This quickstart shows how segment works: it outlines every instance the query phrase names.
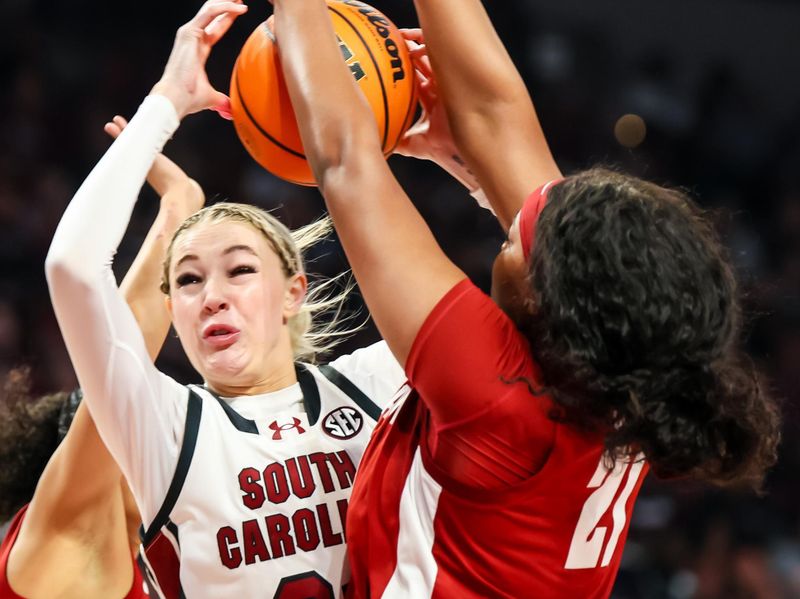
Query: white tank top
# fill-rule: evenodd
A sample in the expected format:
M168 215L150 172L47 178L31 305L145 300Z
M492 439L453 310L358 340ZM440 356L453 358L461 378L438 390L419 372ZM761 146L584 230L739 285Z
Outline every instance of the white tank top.
M300 365L296 367L303 402L297 408L278 412L259 422L247 419L227 403L202 387L190 386L185 433L176 471L163 505L148 530L143 532L143 566L153 590L167 599L189 597L340 598L349 579L345 543L345 520L348 502L357 467L381 409L345 376L330 366Z

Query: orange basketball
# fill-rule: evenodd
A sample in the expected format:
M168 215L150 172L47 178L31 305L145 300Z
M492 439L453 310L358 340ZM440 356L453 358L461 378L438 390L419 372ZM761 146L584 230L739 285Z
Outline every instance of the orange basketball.
M305 157L296 122L281 69L273 31L273 16L255 29L243 46L233 70L230 91L233 119L238 136L252 157L268 171L286 180L303 185L316 185ZM389 156L413 120L417 101L414 72L405 43L396 27L381 13L370 6L356 0L327 0L328 8L344 59L372 108L379 128L384 154Z

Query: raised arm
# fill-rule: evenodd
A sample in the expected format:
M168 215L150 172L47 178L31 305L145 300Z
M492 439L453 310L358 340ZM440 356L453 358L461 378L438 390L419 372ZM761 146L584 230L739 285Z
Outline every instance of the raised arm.
M75 561L64 555L91 551L101 554L108 580L117 581L117 569L130 570L130 550L125 530L108 526L112 522L124 522L120 470L99 435L85 402L78 409L66 437L51 458L40 479L8 565L9 575L18 591L36 597L56 590L54 581L67 581ZM162 197L159 212L120 288L141 329L151 358L155 359L168 332L169 318L159 286L161 267L169 240L181 222L202 206L204 199L199 186L171 161L160 153L147 176ZM126 124L117 117L118 124L105 128L114 138ZM42 568L46 568L52 579L41 577Z
M541 185L561 176L548 146L526 86L497 34L480 0L414 0L424 35L424 40L438 85L440 100L444 106L453 135L463 158L477 178L503 227L507 230L528 194Z
M335 224L354 273L377 326L397 359L404 364L417 333L434 306L464 275L442 252L425 223L393 176L383 157L374 118L341 57L324 0L275 0L275 27L284 73L306 153Z
M147 176L147 181L160 197L159 211L128 273L119 286L140 327L150 356L154 360L160 350L170 325L170 317L164 305L164 296L159 290L160 279L167 248L173 234L184 220L203 206L205 199L203 191L199 184L185 173L178 165L161 153L156 158ZM105 131L115 139L128 124L122 116L117 116L105 126Z
M395 149L395 153L406 156L435 162L470 191L483 207L491 209L482 199L480 185L474 174L465 163L456 145L448 123L445 109L440 99L437 83L433 73L427 51L418 29L401 30L414 68L422 113L419 119L403 136Z
M150 358L155 361L168 332L170 321L160 288L162 266L170 239L183 220L201 208L204 202L204 195L200 186L172 161L162 154L158 153L147 175L147 180L160 196L159 210L138 253L120 286L120 291L130 308L142 333ZM42 512L47 514L48 524L70 526L95 502L108 501L111 497L110 489L119 484L121 474L117 465L100 439L85 405L79 408L68 434L45 470L31 508L30 518L35 521L40 502L47 506ZM105 129L115 140L128 123L121 117L117 117L106 125ZM79 523L91 526L91 521Z
M113 255L127 227L138 193L158 153L179 124L179 116L211 106L223 112L227 97L210 87L202 67L178 94L198 101L196 105L180 103L182 112L176 113L177 103L157 94L147 97L132 120L79 188L58 225L45 265L54 309L68 350L91 413L100 434L128 480L145 524L149 523L160 506L173 475L185 423L187 389L156 370L134 316L117 287L111 267ZM247 10L241 3L209 0L190 23L179 30L166 70L181 71L186 62L204 64L210 49L236 16Z

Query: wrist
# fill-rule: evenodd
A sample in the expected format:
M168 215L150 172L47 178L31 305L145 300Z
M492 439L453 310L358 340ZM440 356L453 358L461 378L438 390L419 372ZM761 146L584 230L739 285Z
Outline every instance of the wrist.
M181 120L187 115L189 111L184 98L185 94L181 93L175 86L163 81L160 81L154 85L150 92L150 95L159 95L168 99L173 107L179 120Z
M183 218L187 217L203 207L205 203L205 197L202 187L193 179L185 175L178 179L170 182L165 188L163 193L160 193L160 205L162 209L173 208L179 210Z
M480 188L480 186L475 176L454 148L447 148L437 153L436 157L432 159L435 162L457 180L471 192Z

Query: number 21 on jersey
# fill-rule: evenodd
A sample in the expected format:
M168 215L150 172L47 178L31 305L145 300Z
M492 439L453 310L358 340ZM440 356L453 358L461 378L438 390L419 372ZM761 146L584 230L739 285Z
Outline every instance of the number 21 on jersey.
M615 462L613 470L609 471L602 456L598 466L587 487L595 490L585 502L574 532L564 569L584 569L608 566L614 554L618 541L627 521L626 504L640 477L645 464L643 455L639 454L633 459L620 459ZM607 527L598 525L610 508L612 510L613 528L609 535ZM619 495L619 489L624 480L625 484Z

